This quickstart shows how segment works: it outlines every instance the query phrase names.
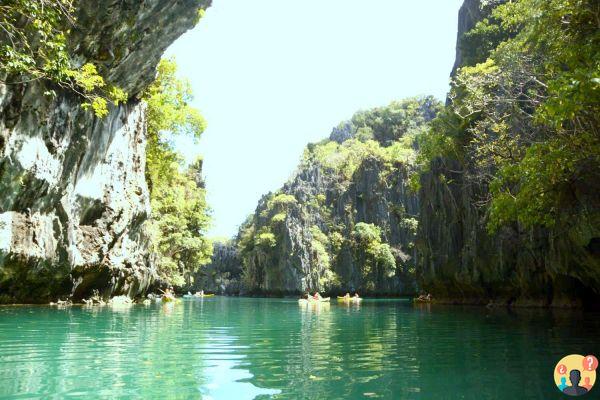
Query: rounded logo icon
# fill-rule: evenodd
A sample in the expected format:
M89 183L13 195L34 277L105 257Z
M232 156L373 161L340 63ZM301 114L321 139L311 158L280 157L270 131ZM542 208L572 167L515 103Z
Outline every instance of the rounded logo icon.
M564 357L556 364L554 371L554 381L558 389L564 394L570 396L581 396L586 394L592 390L596 379L596 370L598 366L598 360L595 356L591 355L584 356L576 354L572 354Z

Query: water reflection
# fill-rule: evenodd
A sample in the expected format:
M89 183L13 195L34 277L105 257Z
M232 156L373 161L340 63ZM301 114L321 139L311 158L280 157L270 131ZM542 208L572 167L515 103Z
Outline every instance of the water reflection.
M235 398L252 399L259 395L275 395L279 390L263 390L248 382L237 382L252 378L252 373L238 369L244 357L243 348L235 344L237 339L230 329L212 326L203 313L201 303L188 304L122 307L72 307L58 310L44 307L14 308L0 308L0 397L14 397L41 398L74 396L107 398L122 397L149 398L231 398L230 393L237 393Z
M557 360L569 353L600 353L597 339L600 329L599 315L571 312L522 311L517 313L477 308L426 306L414 307L410 302L365 300L360 306L332 303L300 306L296 300L273 299L235 299L217 298L187 300L180 304L137 306L116 309L108 307L73 307L61 309L45 307L0 307L0 398L99 397L239 399L266 398L288 399L303 398L349 399L356 398L400 398L413 399L450 398L479 399L550 398L556 395L551 372Z

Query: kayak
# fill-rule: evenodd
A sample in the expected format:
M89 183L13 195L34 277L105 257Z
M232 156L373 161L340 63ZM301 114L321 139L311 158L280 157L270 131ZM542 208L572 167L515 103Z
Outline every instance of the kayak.
M363 300L363 298L358 298L352 297L348 298L341 296L339 296L337 297L338 301L343 302L359 302Z
M172 302L176 301L176 299L175 297L163 295L161 298L162 302L166 303L168 302Z
M328 298L323 298L319 300L309 299L311 300L305 299L300 299L297 301L301 304L312 304L325 303L329 303L330 301L330 297L326 297Z
M210 294L198 295L196 294L193 296L201 298L208 297L212 297L216 295L214 294Z
M428 299L413 298L413 302L416 303L432 303L432 299L426 300Z

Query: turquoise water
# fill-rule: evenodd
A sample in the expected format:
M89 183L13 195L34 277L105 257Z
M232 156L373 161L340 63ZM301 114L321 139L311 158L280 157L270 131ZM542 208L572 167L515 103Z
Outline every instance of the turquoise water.
M62 309L43 306L0 307L0 398L74 398L291 399L349 399L358 398L417 399L558 399L563 397L554 386L552 376L554 365L562 356L571 353L600 354L600 315L563 311L522 310L516 313L482 308L427 306L416 307L406 300L366 300L360 307L335 304L328 306L301 306L293 299L215 298L187 300L175 305L132 306L128 308L87 308L78 306ZM584 398L594 398L594 391Z

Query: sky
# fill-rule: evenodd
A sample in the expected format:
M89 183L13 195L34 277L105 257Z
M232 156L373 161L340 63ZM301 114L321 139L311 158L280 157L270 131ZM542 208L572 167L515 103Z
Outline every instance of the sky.
M208 236L232 237L248 215L252 213L262 195L278 189L293 175L306 144L327 138L333 127L350 118L358 110L387 105L391 101L413 96L431 94L443 100L448 89L450 72L454 61L458 11L463 0L213 0L213 4L198 25L178 39L167 51L167 56L174 56L179 67L179 76L190 80L195 97L193 103L207 119L208 126L199 142L186 138L175 138L174 145L190 161L203 155L208 201L212 209L213 223Z

